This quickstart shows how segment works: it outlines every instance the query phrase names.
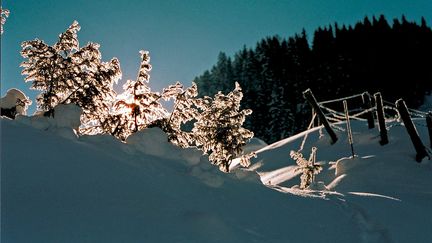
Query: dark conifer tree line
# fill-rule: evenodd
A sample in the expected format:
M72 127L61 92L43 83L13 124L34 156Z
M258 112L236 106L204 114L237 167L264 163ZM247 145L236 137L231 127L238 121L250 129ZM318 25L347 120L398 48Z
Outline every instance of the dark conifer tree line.
M335 24L315 30L312 41L309 42L305 31L286 39L276 36L265 38L258 42L254 48L243 48L232 57L220 52L216 65L193 80L198 86L200 95L213 95L220 90L225 93L234 87L235 82L239 83L243 89L244 98L242 104L243 108L252 109L254 113L245 121L245 126L267 142L273 142L301 131L306 128L311 116L310 108L302 96L302 91L308 88L312 89L318 100L326 100L367 91L371 93L380 91L385 99L393 102L399 98L403 98L409 107L416 108L423 104L424 95L432 91L432 30L422 17L420 24L409 21L403 16L390 23L382 15L371 19L367 17L353 26L348 26Z

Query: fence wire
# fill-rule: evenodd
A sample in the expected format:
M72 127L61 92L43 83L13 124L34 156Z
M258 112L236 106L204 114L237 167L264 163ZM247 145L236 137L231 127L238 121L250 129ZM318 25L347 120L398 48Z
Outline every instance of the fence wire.
M360 97L363 95L361 94L355 94L355 95L339 98L337 99L329 100L318 102L318 104L323 105L323 104L327 104L331 103L340 102L344 100L347 100L355 98Z
M328 119L334 122L338 122L346 120L344 113L334 110L324 105L329 104L357 98L362 96L364 93L360 94L356 94L340 98L318 102L320 107L327 112L325 115ZM375 106L365 110L360 109L360 108L349 110L350 115L350 119L354 119L362 121L367 120L360 117L367 113L377 111ZM385 105L383 108L388 116L388 112L395 113L390 116L398 120L399 114L397 109L395 103L386 100L382 100ZM429 114L426 112L410 108L408 108L410 116L413 117L424 118ZM369 97L373 98L370 94Z

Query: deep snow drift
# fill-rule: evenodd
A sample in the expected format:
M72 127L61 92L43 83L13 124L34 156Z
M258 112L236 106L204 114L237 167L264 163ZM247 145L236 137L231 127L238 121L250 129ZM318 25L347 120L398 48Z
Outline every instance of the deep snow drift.
M248 149L258 149L257 156L249 169L235 169L229 174L224 174L193 149L182 150L168 143L164 134L159 129L148 129L131 136L126 145L109 136L91 136L77 137L70 127L75 126L60 120L46 120L42 117L21 117L16 120L1 119L1 242L238 242L432 242L432 166L427 158L420 163L414 162L415 151L403 126L397 122L389 122L389 145L380 146L377 128L368 130L365 122L353 120L354 147L357 157L350 159L351 153L344 130L345 123L337 124L339 141L331 146L325 131L316 128L265 147L257 139ZM289 156L290 150L298 150L305 134L309 135L302 151L307 158L313 145L317 147L317 159L325 168L316 178L315 190L299 190L295 185L300 184L299 175L294 172L295 163ZM415 121L424 144L429 147L427 131L423 121Z

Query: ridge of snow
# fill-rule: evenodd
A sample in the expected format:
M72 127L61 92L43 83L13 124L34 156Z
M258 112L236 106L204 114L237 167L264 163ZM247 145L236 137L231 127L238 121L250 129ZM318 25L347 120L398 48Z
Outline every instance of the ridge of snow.
M339 141L331 146L327 134L318 127L258 150L250 168L236 169L230 174L222 173L197 151L179 149L168 142L164 133L157 129L148 129L131 136L125 144L108 135L74 137L64 136L63 131L71 132L73 124L66 125L42 118L22 118L15 121L1 118L1 154L2 242L249 242L428 242L432 240L432 233L429 229L432 222L432 182L431 178L432 166L427 158L420 163L415 162L415 152L403 125L395 121L387 123L390 144L383 146L379 145L379 134L376 128L369 130L363 121L352 121L356 158L349 157L351 153L344 130L344 123L336 124ZM310 189L301 190L296 186L300 183L299 174L294 172L295 162L289 156L290 150L298 150L306 134L308 135L302 152L307 158L313 145L317 148L317 160L324 168ZM428 141L427 131L423 121L415 120L422 141ZM259 148L265 145L256 140L250 145Z

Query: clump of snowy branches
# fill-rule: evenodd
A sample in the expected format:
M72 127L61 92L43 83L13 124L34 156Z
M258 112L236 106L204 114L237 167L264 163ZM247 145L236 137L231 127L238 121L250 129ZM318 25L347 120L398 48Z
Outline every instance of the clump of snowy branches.
M296 168L296 171L302 171L300 188L303 189L308 188L314 181L315 175L319 174L322 170L322 166L318 164L315 163L316 157L316 147L313 147L310 156L308 160L304 158L302 153L295 151L291 151L290 154L291 158L295 160L298 166L298 168Z
M8 9L4 9L0 7L0 34L3 34L4 31L3 26L5 24L7 16L8 17L9 17L10 11Z
M141 57L141 62L137 78L136 80L128 80L123 86L124 92L116 97L118 98L114 103L113 108L108 118L103 124L103 130L123 140L133 133L146 128L151 124L168 116L167 110L162 106L160 102L162 95L157 92L152 92L148 85L150 77L149 71L150 72L152 68L150 61L150 56L148 51L140 51Z
M253 137L253 133L242 127L247 115L251 114L252 111L248 109L240 110L240 102L243 96L240 86L237 82L234 90L226 95L219 92L213 98L205 97L197 104L198 108L202 110L199 115L193 129L194 137L196 145L205 153L209 154L209 160L223 171L228 172L231 161L237 157L242 155L242 148L249 139Z
M197 85L193 82L191 87L184 89L181 83L177 82L177 83L168 87L163 90L162 96L165 100L174 99L174 107L168 119L164 120L161 128L168 134L168 139L174 144L181 147L185 148L194 145L194 137L191 131L184 131L183 126L187 123L195 120L200 114L197 107L202 99L196 98L198 95Z
M51 46L38 39L23 42L21 54L26 59L21 65L23 68L22 74L26 76L25 81L32 82L31 89L33 89L41 91L36 100L38 111L44 112L44 114L54 116L54 107L60 104L65 104L74 103L83 109L81 120L83 127L97 127L102 122L108 113L112 102L116 94L113 89L113 84L119 80L121 76L120 63L115 57L108 62L101 62L101 54L99 50L99 44L90 42L85 46L80 49L77 33L80 29L78 22L74 21L70 27L63 33L60 34L57 42ZM88 129L83 132L89 133L94 132L92 129Z

